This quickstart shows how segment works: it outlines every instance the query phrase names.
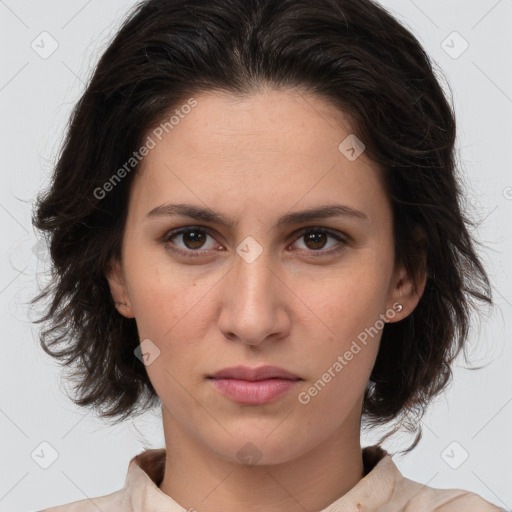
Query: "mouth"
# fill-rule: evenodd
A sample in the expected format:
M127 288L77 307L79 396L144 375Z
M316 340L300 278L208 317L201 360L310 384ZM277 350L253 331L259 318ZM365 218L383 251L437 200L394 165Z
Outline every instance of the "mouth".
M228 378L214 378L210 379L215 389L229 399L241 405L261 405L270 403L285 395L294 387L298 384L301 379L297 379L293 380L289 379L275 378L253 381L243 380Z
M293 373L280 367L267 365L255 368L240 366L225 368L209 376L210 379L234 379L254 382L255 381L259 381L275 379L287 380L294 381L302 379Z
M223 369L212 375L207 377L218 391L231 400L242 405L261 405L273 402L279 398L285 395L303 379L289 371L275 366L265 366L257 368L252 368L240 366Z

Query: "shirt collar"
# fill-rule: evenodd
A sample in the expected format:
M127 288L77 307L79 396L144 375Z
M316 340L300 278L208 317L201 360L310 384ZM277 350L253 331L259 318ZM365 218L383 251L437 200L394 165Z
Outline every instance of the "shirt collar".
M364 470L365 475L352 489L319 512L355 512L363 509L369 512L376 511L381 505L389 500L398 481L403 478L393 461L391 455L377 445L367 447L362 450ZM133 512L188 512L180 505L171 497L161 491L158 487L163 479L166 460L166 448L148 449L132 458L130 462L124 488L127 498L130 502Z

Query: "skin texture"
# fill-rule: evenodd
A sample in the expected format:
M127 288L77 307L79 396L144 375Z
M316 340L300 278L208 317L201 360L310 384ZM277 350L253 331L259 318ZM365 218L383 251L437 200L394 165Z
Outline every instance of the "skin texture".
M337 147L351 133L349 119L319 97L289 89L265 89L244 98L214 91L196 96L197 105L146 155L132 188L120 262L114 261L107 275L114 300L127 303L119 308L120 314L136 320L141 341L148 338L161 352L145 369L162 402L163 423L168 456L161 490L175 499L181 506L209 512L321 510L353 487L364 476L359 435L363 395L377 355L381 331L366 344L307 405L299 402L297 394L310 388L349 348L360 332L372 326L398 302L404 307L387 321L399 321L412 312L424 289L424 279L417 294L404 269L395 269L391 207L380 180L378 167L363 154L351 162ZM239 365L257 367L268 364L282 367L303 378L290 393L267 405L241 405L221 395L205 377L225 367ZM366 213L367 222L348 217L324 218L276 228L276 221L285 214L328 204L343 204ZM230 227L180 216L145 218L149 210L166 203L186 203L220 212L236 224ZM263 251L251 264L235 250L250 235ZM198 238L179 234L164 246L160 241L172 230L188 226L211 230ZM347 240L346 245L327 235L311 240L299 229L329 228ZM242 449L260 458L251 467L237 454ZM171 251L172 243L185 251L200 253L199 257L179 255ZM339 253L316 256L338 246Z

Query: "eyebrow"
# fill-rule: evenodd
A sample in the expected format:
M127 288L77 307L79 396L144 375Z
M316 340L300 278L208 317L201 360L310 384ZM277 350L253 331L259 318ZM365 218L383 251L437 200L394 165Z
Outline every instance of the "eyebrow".
M335 204L331 204L286 214L278 220L275 227L281 227L285 225L299 224L305 222L327 218L338 217L346 217L361 221L368 222L369 218L365 213L345 205ZM189 217L199 221L208 222L220 225L230 229L236 224L224 215L216 212L210 209L187 204L164 204L154 208L146 214L146 219L148 219L165 216L175 216L177 215Z

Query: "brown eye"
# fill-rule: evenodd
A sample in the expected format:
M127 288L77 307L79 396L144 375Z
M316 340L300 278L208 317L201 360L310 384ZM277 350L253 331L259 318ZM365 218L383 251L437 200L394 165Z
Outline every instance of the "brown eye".
M198 230L192 230L180 234L184 237L182 239L185 245L189 249L200 249L204 243L206 238L205 233Z
M304 237L305 242L308 248L313 250L322 249L325 245L327 241L328 237L324 232L308 232Z
M188 228L184 228L170 232L162 239L162 244L169 249L178 253L194 256L200 256L209 249L213 249L215 246L215 241L210 233L204 229L190 227ZM212 238L211 247L204 247L207 242L208 237Z
M304 247L298 247L301 251L304 250L315 256L330 255L339 252L346 246L348 242L344 236L340 233L331 231L324 228L303 229L299 234L299 237L295 243L302 241ZM335 241L328 247L329 239Z

